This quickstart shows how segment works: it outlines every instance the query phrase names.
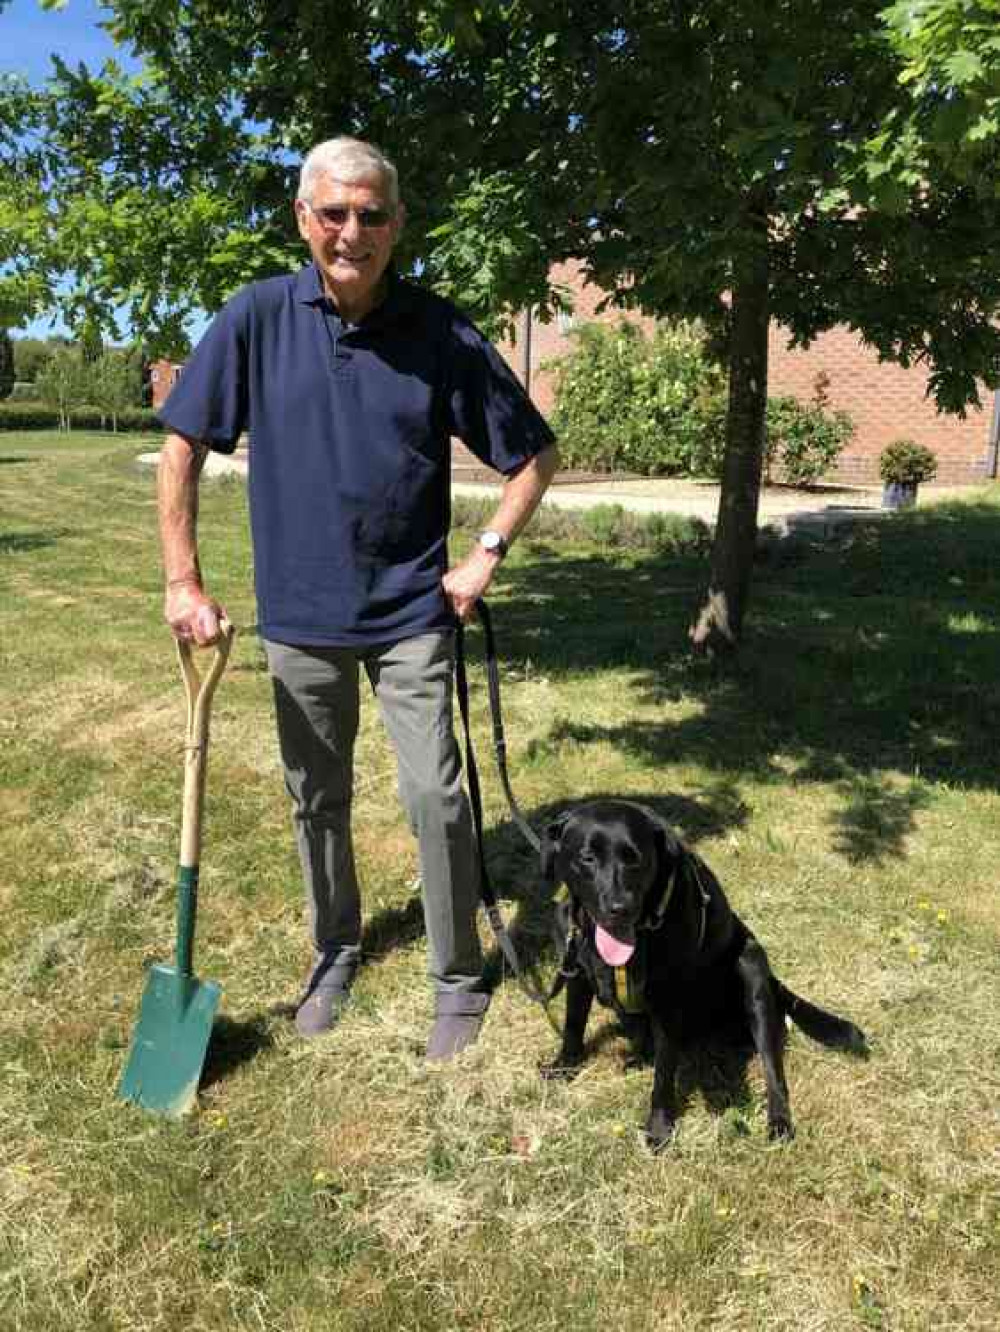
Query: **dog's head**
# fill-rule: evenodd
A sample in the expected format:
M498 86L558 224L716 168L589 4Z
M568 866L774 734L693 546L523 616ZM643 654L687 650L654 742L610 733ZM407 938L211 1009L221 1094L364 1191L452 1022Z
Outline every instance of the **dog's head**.
M543 877L554 883L565 883L595 924L595 943L602 958L611 966L625 965L635 948L637 930L652 902L659 900L680 855L680 845L657 816L641 805L621 800L601 800L578 805L549 824L544 833L541 852Z

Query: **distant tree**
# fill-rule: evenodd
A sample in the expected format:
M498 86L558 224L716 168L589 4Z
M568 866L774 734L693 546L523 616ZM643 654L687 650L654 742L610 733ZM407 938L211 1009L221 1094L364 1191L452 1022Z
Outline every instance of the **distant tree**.
M9 333L5 328L0 328L0 400L8 398L13 390L15 379L15 370L13 346Z
M57 408L60 420L60 429L70 431L72 424L71 414L74 408L83 404L87 398L88 376L80 351L72 347L63 347L56 350L36 380L36 387L41 401Z
M34 383L38 375L59 347L67 345L65 339L26 337L14 336L12 340L16 382Z
M100 327L92 321L88 320L83 323L78 333L76 341L84 361L89 364L99 362L104 354L105 348Z
M99 409L106 421L110 421L112 431L117 431L119 417L125 410L142 406L142 365L138 353L124 349L106 349L98 359L90 363L84 363L86 382L86 397L91 404Z

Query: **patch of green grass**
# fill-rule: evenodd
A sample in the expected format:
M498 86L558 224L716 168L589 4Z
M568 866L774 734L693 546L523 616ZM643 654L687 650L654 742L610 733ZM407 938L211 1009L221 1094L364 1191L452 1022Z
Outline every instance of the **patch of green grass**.
M605 1013L591 1019L591 1059L571 1086L542 1082L536 1071L556 1043L543 1015L509 981L498 988L482 1042L454 1067L430 1070L420 1056L430 1017L412 843L397 803L393 759L370 707L359 735L355 838L365 887L368 958L351 1012L330 1038L302 1046L286 1015L307 959L298 878L260 648L249 630L240 635L213 714L196 970L225 988L197 1113L178 1126L118 1104L114 1096L149 962L170 959L182 765L183 693L170 639L162 625L152 472L135 464L149 438L0 436L0 1049L0 1326L30 1332L76 1329L340 1330L709 1329L993 1328L1000 1322L996 1078L1000 1033L998 814L1000 503L986 490L759 563L746 651L729 673L687 656L685 629L706 573L698 542L637 543L573 522L518 543L491 599L500 648L511 772L520 803L537 827L564 801L610 792L654 802L707 858L791 985L857 1020L872 1040L872 1059L859 1065L791 1033L786 1064L799 1136L788 1146L765 1141L762 1076L706 1053L683 1064L686 1108L675 1143L654 1160L639 1140L652 1074L626 1066L626 1048ZM478 632L469 646L492 868L527 945L550 975L546 896L493 777ZM255 621L243 485L205 482L201 518L203 561L213 587L244 631ZM458 552L480 527L473 516L455 536Z

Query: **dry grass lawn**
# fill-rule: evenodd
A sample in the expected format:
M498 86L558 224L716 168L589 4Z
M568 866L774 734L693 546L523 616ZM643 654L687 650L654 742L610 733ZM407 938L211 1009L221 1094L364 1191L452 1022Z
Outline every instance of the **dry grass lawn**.
M160 613L151 477L133 459L148 443L95 436L0 436L0 1328L29 1332L257 1332L606 1329L837 1332L858 1328L966 1330L1000 1327L1000 773L999 504L991 492L856 530L835 545L770 548L756 571L751 636L738 671L724 675L685 655L684 624L705 572L700 551L617 548L542 526L515 553L494 596L514 789L536 825L567 801L603 791L655 801L700 849L793 987L856 1020L870 1036L873 1057L862 1064L790 1035L787 1065L798 1136L787 1146L765 1141L760 1071L709 1052L683 1065L687 1104L675 1144L654 1160L639 1139L652 1073L626 1066L626 1048L606 1013L592 1018L590 1062L571 1086L542 1082L536 1070L556 1046L545 1016L502 977L481 1044L450 1068L428 1069L419 1055L430 1015L411 840L397 805L392 757L369 707L359 748L355 833L366 894L367 961L350 1014L333 1035L309 1046L297 1041L287 1011L307 958L297 876L254 615L242 485L205 485L203 564L242 632L218 694L213 730L196 971L223 984L223 1004L197 1112L181 1124L160 1121L114 1099L148 963L171 958L184 693ZM509 823L491 765L482 677L473 671L491 866L527 948L551 977L546 898L530 855Z

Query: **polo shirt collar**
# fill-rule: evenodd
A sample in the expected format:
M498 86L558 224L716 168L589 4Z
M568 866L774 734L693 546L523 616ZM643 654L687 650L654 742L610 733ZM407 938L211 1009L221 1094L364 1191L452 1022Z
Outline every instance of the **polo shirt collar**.
M394 323L408 314L413 309L413 295L407 283L401 279L392 262L386 270L387 288L385 299L362 319L360 326L371 327ZM311 262L294 276L294 293L297 301L316 306L327 299L321 276L315 263Z

